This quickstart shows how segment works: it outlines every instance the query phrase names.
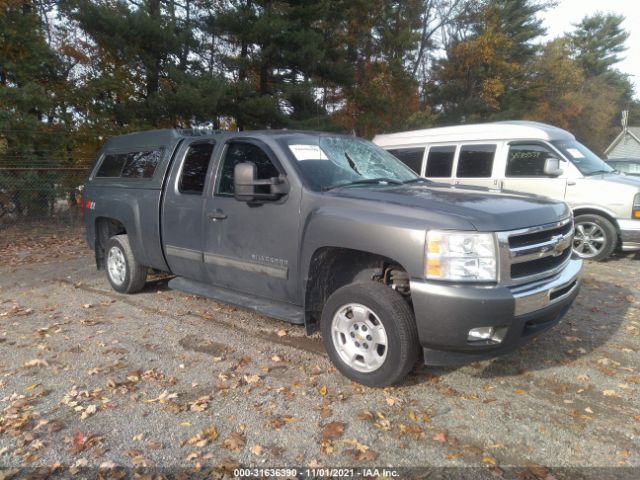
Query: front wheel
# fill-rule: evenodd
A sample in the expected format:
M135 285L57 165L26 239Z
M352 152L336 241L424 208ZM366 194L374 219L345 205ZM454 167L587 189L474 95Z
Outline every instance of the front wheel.
M372 282L349 284L335 291L328 299L323 309L321 323L323 342L331 360L339 371L348 378L364 385L380 387L396 383L403 379L415 364L419 353L419 346L414 314L410 306L402 296L383 284Z
M573 244L573 251L581 258L587 260L599 261L609 256L615 249L617 242L617 234L615 226L607 219L598 215L586 214L575 217L575 234Z
M134 293L143 289L146 282L147 272L148 268L139 264L134 255L129 243L128 236L124 234L111 237L106 244L105 267L108 279L113 289L121 293Z

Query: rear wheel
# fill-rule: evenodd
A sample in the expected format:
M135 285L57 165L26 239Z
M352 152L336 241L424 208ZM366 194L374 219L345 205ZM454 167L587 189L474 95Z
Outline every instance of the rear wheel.
M402 296L383 284L372 282L349 284L335 291L328 299L323 309L321 324L323 342L330 358L338 370L347 377L359 383L370 386L387 386L398 382L403 379L415 364L419 353L419 346L414 316L411 308Z
M617 233L614 225L607 219L598 215L588 214L578 215L575 219L575 234L573 244L573 251L580 257L587 260L599 261L609 256L615 249L617 242Z
M117 235L109 239L106 246L105 267L108 279L113 289L121 293L134 293L143 289L146 283L147 271L147 267L140 265L136 259L131 248L127 235Z

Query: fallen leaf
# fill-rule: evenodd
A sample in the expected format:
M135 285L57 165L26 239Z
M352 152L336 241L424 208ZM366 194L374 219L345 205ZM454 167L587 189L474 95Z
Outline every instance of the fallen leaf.
M548 469L534 462L528 462L527 464L526 462L526 467L536 478L540 478L542 479L546 478L549 473Z
M250 452L257 456L261 456L263 453L263 448L259 445L257 444L250 448Z
M319 394L323 396L327 395L328 391L328 390L326 386L323 386L318 389Z
M345 424L340 422L331 422L324 426L322 432L322 436L321 441L324 442L336 439L341 437L344 432Z
M81 419L86 419L97 411L97 406L93 404L91 405L90 405L82 412Z
M372 421L376 418L375 417L374 413L370 411L362 411L357 414L357 418L360 420L367 421Z
M604 390L603 393L604 396L613 397L619 397L619 396L615 390L610 390L610 389L608 390Z
M24 363L23 365L25 368L40 367L48 367L49 365L47 361L42 359L34 359Z
M446 436L446 432L442 431L438 432L431 438L434 440L441 443L445 443L447 440Z
M244 435L240 433L236 432L232 432L228 438L223 441L222 446L223 448L234 451L239 450L245 445L246 441Z
M244 375L244 379L247 384L257 384L261 380L259 376L255 374L253 375Z

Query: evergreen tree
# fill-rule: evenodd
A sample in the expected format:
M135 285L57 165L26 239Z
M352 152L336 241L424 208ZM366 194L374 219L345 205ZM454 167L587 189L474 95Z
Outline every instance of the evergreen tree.
M60 100L60 92L64 91L67 78L64 64L48 44L44 27L32 1L12 0L4 3L0 9L0 111L0 164L16 168L43 167L68 162L68 126L64 122L68 119ZM55 174L36 170L25 172L12 171L0 173L0 190L10 197L18 215L44 214L53 207L55 189L59 180Z
M625 17L620 15L597 13L591 16L586 17L579 23L575 25L576 29L570 36L576 58L587 76L593 77L607 73L617 63L621 60L619 55L626 50L625 43L630 34L621 27Z
M62 4L63 10L93 42L88 46L84 98L84 107L79 107L88 116L106 117L116 130L169 126L189 126L200 121L209 121L217 117L219 99L223 93L223 82L220 77L205 71L201 62L191 62L190 56L197 44L191 19L191 2L185 4L186 11L177 16L174 1L152 0L133 1L89 0L68 0Z

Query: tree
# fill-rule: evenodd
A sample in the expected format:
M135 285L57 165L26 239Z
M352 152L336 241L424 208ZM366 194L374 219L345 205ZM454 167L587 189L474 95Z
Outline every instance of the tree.
M592 78L586 75L580 63L572 54L572 47L570 38L559 38L545 45L543 52L533 65L535 75L531 83L530 93L531 99L531 108L524 114L523 118L549 123L571 131L582 142L598 153L602 153L620 129L615 123L619 113L619 103L625 92L623 85L610 82L603 74Z
M198 7L195 3L186 0L179 15L176 11L177 2L163 0L119 1L68 0L60 7L92 41L87 45L84 84L84 103L77 108L88 118L105 116L112 124L109 129L124 130L147 127L188 126L195 122L216 119L219 100L223 93L223 79L204 70L202 62L191 61L190 56L198 54L192 8Z
M547 8L548 4L530 0L488 0L475 10L469 10L465 17L468 24L463 31L453 36L444 58L435 61L431 78L427 85L427 99L440 114L440 121L444 123L456 123L462 121L482 121L497 118L521 116L527 102L527 84L529 77L529 65L535 57L535 40L545 32L536 14Z
M69 80L67 66L47 42L47 34L33 3L28 1L11 0L4 3L0 8L0 103L0 142L2 146L0 153L0 163L15 169L0 173L0 191L9 197L18 215L46 214L53 207L56 185L60 182L57 175L36 170L20 173L20 169L30 167L44 167L67 162L69 138L68 123L69 117L65 109L63 92Z
M619 55L626 50L625 43L630 34L622 28L623 15L597 13L593 15L585 17L581 22L575 25L576 29L569 36L577 59L586 75L592 77L605 74L616 64L621 60Z

